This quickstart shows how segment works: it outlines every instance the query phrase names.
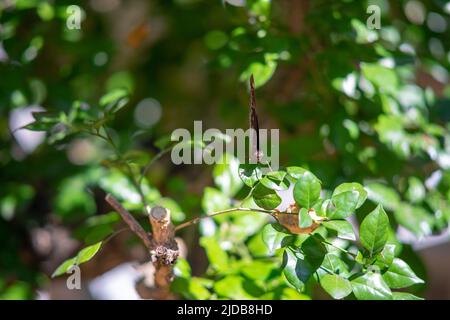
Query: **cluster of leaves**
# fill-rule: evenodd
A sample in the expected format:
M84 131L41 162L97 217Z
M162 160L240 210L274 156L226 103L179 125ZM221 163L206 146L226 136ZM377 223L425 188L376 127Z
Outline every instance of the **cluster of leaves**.
M114 119L114 115L128 103L128 98L129 94L126 89L121 88L110 91L100 99L98 106L91 106L86 103L79 101L74 102L68 113L63 111L58 113L44 112L33 112L34 121L22 128L34 131L45 131L49 133L47 139L50 144L59 143L63 142L72 137L76 134L84 132L90 134L102 137L101 132L107 130L105 126Z
M307 162L331 186L343 181L379 180L369 192L369 198L377 201L387 196L396 197L385 208L395 214L395 222L418 237L424 237L446 229L450 220L448 163L450 134L448 124L449 78L448 33L432 27L434 19L448 25L448 15L444 3L401 1L395 3L383 1L315 1L304 5L301 10L307 10L307 18L302 21L305 31L294 36L283 29L289 22L278 20L274 11L279 9L273 2L260 0L249 2L235 11L244 10L253 21L244 28L241 24L223 37L227 40L219 47L212 48L221 67L228 68L224 61L240 63L242 81L252 72L259 81L256 86L262 86L271 79L283 59L295 66L299 60L301 69L310 76L301 89L304 94L294 103L282 103L274 114L287 127L294 126L293 119L302 119L297 127L314 125L316 129L298 136L297 132L283 145L289 150L300 144L304 147L301 153L292 153L289 160L293 163ZM366 11L369 5L376 5L380 10L381 29L369 29L366 21L370 16ZM322 161L311 162L310 159L323 157L323 146L330 159L326 163L337 162L333 170L322 165ZM415 15L423 16L422 21L413 20ZM404 12L400 16L395 12Z
M105 159L101 162L106 169L101 167L96 167L77 176L71 177L61 182L61 187L55 201L55 205L61 217L66 218L66 222L70 222L74 214L79 217L80 211L90 213L95 211L95 204L90 196L86 192L86 187L99 188L114 195L126 209L135 212L139 212L142 218L146 206L162 205L170 210L174 223L184 220L185 216L178 204L170 198L163 197L158 190L151 186L142 174L143 170L152 163L152 159L146 153L132 150L122 154L120 147L115 142L107 125L113 120L116 113L128 103L128 93L121 88L110 92L99 99L98 107L79 102L74 103L69 113L50 114L46 112L33 112L34 120L23 128L34 131L45 131L47 135L47 141L51 144L57 144L68 141L82 135L89 135L102 141L113 151L109 158ZM64 261L53 273L52 278L69 272L73 266L77 266L91 260L100 250L103 244L111 237L117 234L116 227L120 221L119 215L114 212L88 218L81 226L74 230L74 236L90 246L84 248L73 257Z
M258 215L258 211L250 212L239 212L232 218L215 217L215 222L204 223L201 228L204 235L201 240L210 261L209 278L191 278L184 260L177 265L177 278L174 289L189 298L202 299L216 297L237 299L242 298L306 298L318 283L333 299L353 298L360 299L420 299L409 293L390 290L404 288L423 283L404 260L398 257L399 251L393 238L388 216L380 204L363 219L359 229L359 245L350 219L358 208L362 207L367 198L367 192L363 186L357 183L344 183L336 187L334 191L322 190L321 181L311 172L300 167L288 167L282 170L263 173L262 167L255 165L240 165L239 175L243 183L250 191L241 203L241 207L264 209L276 219L276 223L268 223L266 215ZM204 208L206 212L214 212L230 208L232 202L226 192L232 185L236 191L242 186L237 179L236 160L231 159L226 170L223 164L215 169L215 180L220 190L213 188L207 189L204 196ZM282 207L282 202L293 198L295 202L282 211L276 209ZM287 295L286 283L297 292ZM234 245L226 245L232 241Z

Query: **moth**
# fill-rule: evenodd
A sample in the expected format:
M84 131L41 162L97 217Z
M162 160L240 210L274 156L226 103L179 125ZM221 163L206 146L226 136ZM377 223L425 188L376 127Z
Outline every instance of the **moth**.
M251 132L250 134L251 152L250 159L259 163L263 155L263 154L260 148L260 138L259 125L257 113L256 108L256 102L255 87L253 74L251 74L250 79L250 115L249 119Z

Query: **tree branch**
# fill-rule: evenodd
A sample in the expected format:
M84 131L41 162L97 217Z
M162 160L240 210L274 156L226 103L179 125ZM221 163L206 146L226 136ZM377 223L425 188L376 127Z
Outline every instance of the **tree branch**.
M149 218L153 233L151 237L135 219L110 193L104 199L118 212L129 227L142 241L149 250L151 255L151 259L155 268L155 273L154 277L156 290L152 290L152 297L155 299L167 299L175 297L170 293L170 286L173 279L173 266L177 259L179 254L178 244L175 240L175 228L171 221L169 209L157 206L152 208L149 214Z
M149 218L152 227L153 233L154 250L151 250L152 260L155 267L155 285L159 291L157 296L154 298L163 299L171 298L170 285L173 279L173 266L177 259L179 254L178 244L175 240L175 228L171 221L170 210L159 206L151 208Z
M198 223L203 219L220 215L229 213L242 211L243 212L256 212L265 213L270 215L274 217L275 211L266 210L262 209L244 208L230 208L232 209L220 210L222 211L213 212L204 216L201 216L193 219L189 221L183 223L179 225L175 228L175 232L187 227L194 225Z
M149 235L129 212L110 194L106 194L105 200L110 204L112 208L120 214L122 218L127 224L132 231L141 239L146 247L150 250L152 250L153 246L151 238Z

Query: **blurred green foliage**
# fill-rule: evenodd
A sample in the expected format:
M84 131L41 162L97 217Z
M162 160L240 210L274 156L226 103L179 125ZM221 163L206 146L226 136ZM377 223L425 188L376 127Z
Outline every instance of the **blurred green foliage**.
M0 3L0 175L0 298L34 298L38 287L45 286L52 271L42 269L43 256L32 246L32 230L52 224L63 225L73 231L73 236L88 246L100 241L116 230L117 218L95 220L110 213L102 201L103 192L111 192L131 211L142 217L143 205L138 185L149 205L160 204L171 208L175 224L198 215L231 207L236 199L242 200L249 190L237 177L236 165L209 167L176 167L163 155L140 180L139 172L166 147L167 134L176 128L191 128L194 120L204 120L204 127L234 128L247 126L248 98L244 86L250 74L255 76L261 127L281 129L280 164L304 166L320 179L322 189L329 193L344 182L355 181L364 186L369 198L356 213L360 223L380 202L389 217L388 243L395 245L395 259L405 260L422 279L426 276L417 256L406 241L396 239L395 233L401 227L420 239L447 229L450 216L450 141L448 121L450 117L449 54L449 3L443 0L361 1L352 0L276 1L263 0L231 1L174 0L170 1L118 1L116 8L106 2L78 1L82 14L81 30L68 30L66 22L71 1L29 0L7 0ZM278 260L273 257L262 240L267 220L263 215L234 214L230 217L218 216L211 224L200 224L199 241L192 242L188 251L198 252L198 243L205 249L209 264L205 276L197 276L205 270L182 260L177 263L174 290L189 298L307 298L316 296L315 285L297 286L284 280ZM45 143L39 144L39 135L24 136L18 128L29 123L31 110L44 112L34 114L38 121L27 128L46 131ZM370 30L366 24L370 3L381 8L381 30ZM364 288L380 279L361 276L353 287L356 298L364 297ZM332 296L339 297L329 283L344 283L339 277L325 277L324 289ZM285 260L298 259L298 252L283 248ZM349 263L343 259L336 262L346 271ZM265 204L264 192L252 200ZM387 283L392 289L397 284L391 278ZM415 291L424 290L422 285L414 285ZM393 298L412 298L403 293Z

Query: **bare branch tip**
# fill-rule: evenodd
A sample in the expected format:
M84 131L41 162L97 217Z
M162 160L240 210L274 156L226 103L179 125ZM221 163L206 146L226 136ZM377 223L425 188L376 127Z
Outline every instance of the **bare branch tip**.
M161 220L165 219L168 214L169 214L169 210L163 207L159 206L155 206L150 209L150 213L151 217L157 220Z

